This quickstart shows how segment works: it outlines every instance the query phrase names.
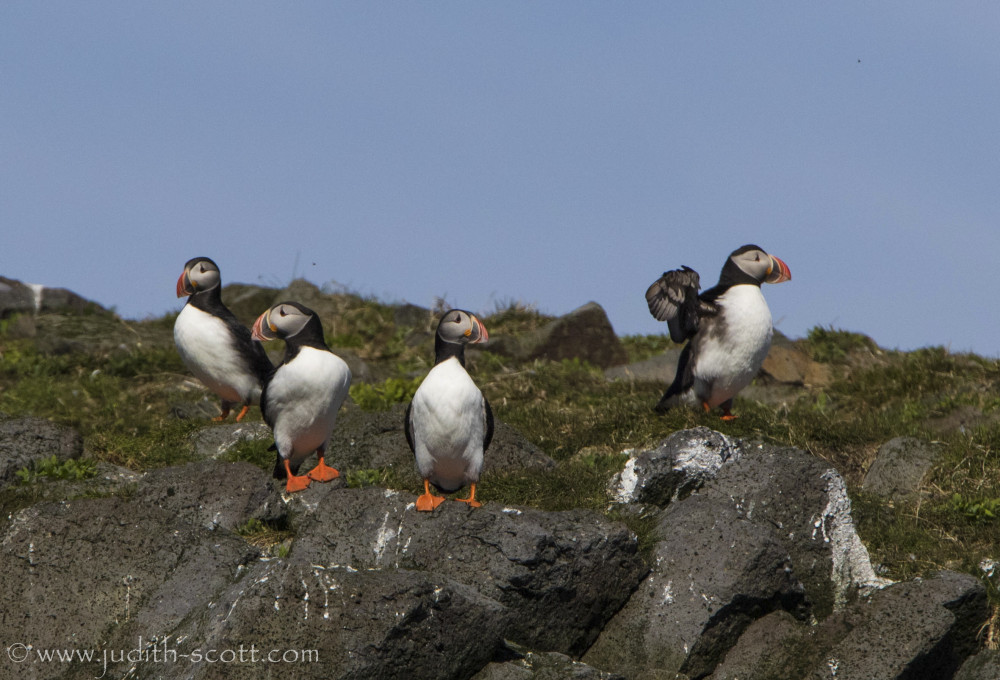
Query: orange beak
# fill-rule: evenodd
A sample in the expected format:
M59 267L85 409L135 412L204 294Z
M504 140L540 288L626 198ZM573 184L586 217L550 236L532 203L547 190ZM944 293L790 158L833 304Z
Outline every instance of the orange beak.
M779 283L791 280L791 275L790 270L784 261L777 257L772 255L769 255L772 261L772 269L770 274L766 277L765 281L768 283Z
M274 339L277 337L270 325L269 319L270 309L259 316L254 323L252 330L252 335L253 339L263 342Z
M187 270L185 270L180 276L177 282L176 292L178 297L182 297L192 295L195 291L189 280Z
M489 338L487 330L480 320L476 317L472 315L472 319L474 328L470 336L469 343L479 343L486 342Z

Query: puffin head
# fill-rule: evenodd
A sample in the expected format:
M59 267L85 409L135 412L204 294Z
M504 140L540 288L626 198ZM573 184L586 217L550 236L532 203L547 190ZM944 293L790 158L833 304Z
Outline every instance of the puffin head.
M262 342L270 340L292 338L301 332L316 316L315 312L295 302L286 301L276 304L258 317L252 328L252 337Z
M742 246L731 254L729 259L739 270L759 283L780 283L791 279L790 271L787 265L778 257L768 254L758 246L750 244Z
M489 337L486 328L479 319L469 312L463 310L453 309L445 313L438 324L437 333L438 337L445 342L456 344L468 344L485 342Z
M177 282L177 297L189 296L202 291L209 290L221 284L221 277L218 266L208 257L197 257L190 260L185 264L184 269Z

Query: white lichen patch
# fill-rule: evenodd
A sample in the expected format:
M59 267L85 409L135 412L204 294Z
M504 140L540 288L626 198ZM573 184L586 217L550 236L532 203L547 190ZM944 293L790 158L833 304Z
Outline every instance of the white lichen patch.
M827 504L820 517L814 520L813 540L821 539L830 546L832 563L831 578L834 591L834 605L838 610L845 605L852 590L856 588L864 592L882 588L893 582L878 576L872 566L869 554L856 532L851 514L851 505L843 478L835 470L829 469L821 477L826 483Z
M397 535L397 530L388 527L390 513L386 511L382 524L377 531L373 550L376 562L381 561L383 555L388 545Z
M630 457L621 473L615 476L612 481L612 485L611 494L614 502L619 503L629 503L634 501L636 497L636 490L638 482L638 476L635 469L636 457Z

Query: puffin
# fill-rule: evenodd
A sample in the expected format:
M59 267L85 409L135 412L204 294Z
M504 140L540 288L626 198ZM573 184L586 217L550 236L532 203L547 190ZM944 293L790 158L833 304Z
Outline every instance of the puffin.
M174 340L180 356L187 367L201 382L221 399L221 413L214 421L225 421L234 405L241 404L242 408L236 418L237 423L246 416L251 405L259 402L263 383L274 368L261 344L253 340L250 329L243 325L223 303L221 297L221 278L219 268L213 260L207 257L196 257L187 262L177 282L177 297L189 297L174 324Z
M792 279L786 262L750 243L733 251L723 265L718 284L700 294L699 274L687 266L666 272L647 289L645 296L651 315L658 320L667 322L671 339L677 343L687 342L680 355L674 380L654 409L662 414L679 403L700 404L707 413L717 407L722 410L721 419L728 421L737 417L731 413L733 399L757 374L769 350L773 332L771 313L761 291L761 283L780 283Z
M346 362L332 352L326 344L320 319L314 311L296 302L288 301L276 304L258 317L253 326L252 337L263 342L278 339L285 340L285 355L283 361L264 383L260 404L265 421L272 429L277 456L273 474L276 479L286 479L286 491L291 494L306 489L311 481L328 482L338 477L340 472L324 463L325 453L341 406L347 397L351 381L351 372ZM318 464L305 475L298 475L299 466L314 452L318 454Z
M416 391L406 410L404 420L406 439L415 457L416 467L424 482L424 493L418 497L415 504L418 511L432 511L444 501L443 497L432 494L429 487L432 483L441 493L453 493L465 486L470 485L469 497L454 499L478 508L482 504L475 500L476 486L482 469L484 453L491 443L494 430L493 414L489 403L465 369L465 348L467 344L485 342L488 338L487 330L480 320L468 311L452 309L442 315L435 336L435 363Z

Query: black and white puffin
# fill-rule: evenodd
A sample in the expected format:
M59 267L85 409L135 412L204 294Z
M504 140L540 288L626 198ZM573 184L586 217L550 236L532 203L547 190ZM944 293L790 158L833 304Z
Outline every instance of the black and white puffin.
M264 384L261 400L261 409L265 420L272 429L277 453L274 475L275 479L287 479L286 489L290 494L307 488L311 481L329 482L340 475L337 470L325 464L324 457L340 408L348 395L352 374L345 361L330 351L324 340L322 325L316 313L296 302L282 302L273 306L255 321L252 336L262 342L279 338L286 342L285 358ZM307 475L297 476L299 466L314 452L318 453L318 463Z
M177 297L189 296L174 325L174 340L181 358L190 371L207 387L221 398L221 415L214 420L225 420L234 405L241 404L242 408L235 420L240 421L246 415L251 405L259 402L263 382L274 368L261 344L253 340L250 329L243 325L223 303L221 297L221 277L217 264L206 256L188 260L177 282Z
M680 356L674 381L656 406L656 410L662 412L680 403L700 403L706 412L721 406L724 421L736 418L731 412L733 397L751 382L758 372L769 350L773 331L771 314L760 289L761 283L780 283L791 279L790 270L784 262L755 245L744 245L731 253L723 266L718 284L699 295L700 283L698 273L688 267L666 272L647 289L646 298L651 313L656 319L667 322L671 339L678 343L688 341Z
M492 410L487 400L466 371L465 364L465 346L470 343L479 343L488 340L487 329L474 315L466 311L453 309L445 313L439 322L435 338L435 363L415 393L405 413L405 431L408 443L414 454L418 471L424 481L424 492L416 501L417 511L433 511L445 498L431 494L429 483L443 493L452 493L470 484L469 498L455 499L475 507L482 505L475 498L476 485L482 469L484 453L491 443L494 427Z

